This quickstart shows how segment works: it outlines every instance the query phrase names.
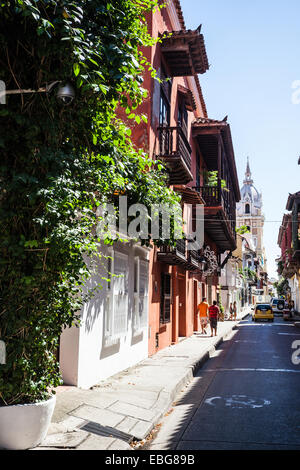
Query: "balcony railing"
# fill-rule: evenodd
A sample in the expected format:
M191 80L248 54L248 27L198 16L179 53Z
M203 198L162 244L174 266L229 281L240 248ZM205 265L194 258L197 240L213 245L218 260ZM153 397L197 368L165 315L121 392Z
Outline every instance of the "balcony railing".
M165 258L169 258L174 260L174 264L178 264L176 262L180 263L180 261L185 262L187 258L186 257L186 240L184 239L180 239L176 241L176 247L175 247L164 245L160 247L160 252L157 254L164 256ZM165 256L163 255L171 255L169 256Z
M162 246L158 254L158 260L163 261L168 264L173 265L181 265L182 268L189 271L195 271L200 270L200 260L201 258L199 250L187 250L187 242L184 238L176 241L176 247Z
M210 207L212 206L216 206L221 205L222 200L221 193L218 187L214 186L196 186L195 189L200 193L204 200L206 205Z
M199 192L205 203L205 206L210 207L222 206L224 210L226 218L234 235L235 235L236 220L235 211L235 205L233 201L232 202L232 197L229 191L223 188L220 189L216 186L198 186L193 189Z
M199 250L190 250L186 253L188 253L187 258L188 256L188 261L191 267L191 269L198 269L200 264L200 257Z
M292 257L300 259L300 205L294 204L292 215L292 252L293 250Z
M191 154L192 150L185 134L181 127L167 127L163 126L158 128L158 132L159 148L157 157L163 161L169 169L170 179L170 184L185 184L193 179L191 171Z

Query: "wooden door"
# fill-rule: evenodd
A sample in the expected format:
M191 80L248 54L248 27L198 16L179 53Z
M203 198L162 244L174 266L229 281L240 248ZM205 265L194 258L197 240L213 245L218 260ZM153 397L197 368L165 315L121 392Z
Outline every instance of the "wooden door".
M194 331L198 331L199 330L198 321L197 307L198 305L198 283L199 282L195 281L193 283L193 303L194 321L194 325L193 329Z
M186 280L184 279L179 279L178 285L179 287L179 296L178 300L179 304L179 336L181 337L185 337L186 335L187 326L186 324L187 320L186 315Z

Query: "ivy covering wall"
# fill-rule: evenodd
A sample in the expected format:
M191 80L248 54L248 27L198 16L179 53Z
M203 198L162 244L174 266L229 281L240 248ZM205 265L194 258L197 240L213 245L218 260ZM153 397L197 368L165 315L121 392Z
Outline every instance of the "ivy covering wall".
M0 2L0 78L8 89L39 89L55 81L72 83L76 96L72 103L66 107L56 99L56 87L49 93L35 93L7 95L6 104L0 105L0 217L1 221L0 242L0 339L6 342L7 364L0 367L0 406L35 401L47 398L51 389L60 383L59 368L54 354L62 328L73 324L85 298L82 293L82 287L91 274L84 260L86 255L93 257L100 252L94 229L96 208L101 202L113 200L113 192L120 191L128 195L129 203L140 202L148 207L154 203L174 204L179 198L168 189L164 169L148 158L142 150L135 149L130 139L131 131L117 116L116 110L119 105L132 117L138 112L138 106L146 95L143 85L143 74L148 66L140 52L142 46L153 45L153 39L148 36L144 12L158 7L156 1L144 0L58 0L10 0Z

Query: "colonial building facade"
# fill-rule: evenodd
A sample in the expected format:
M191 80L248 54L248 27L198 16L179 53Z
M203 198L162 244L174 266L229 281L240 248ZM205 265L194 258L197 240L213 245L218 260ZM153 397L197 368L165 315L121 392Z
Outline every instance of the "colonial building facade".
M133 141L139 148L143 148L154 160L162 162L166 168L169 186L181 195L181 205L185 228L194 229L197 221L196 205L202 206L204 229L204 245L188 250L188 229L185 238L178 240L175 249L168 246L145 248L133 242L115 244L110 250L106 268L114 275L109 283L86 305L81 313L82 321L80 327L66 330L61 337L60 361L64 382L86 388L137 363L160 350L199 330L196 308L202 298L207 297L209 303L220 299L219 276L228 259L227 254L236 249L236 203L241 200L230 128L228 121L209 119L198 76L207 72L209 67L203 35L200 28L193 31L186 29L179 0L171 0L163 10L149 14L147 18L150 34L154 37L161 37L160 42L144 51L148 60L156 70L160 81L152 77L150 73L145 74L144 86L148 91L148 97L139 110L149 118L132 127ZM100 265L94 279L95 284L103 274Z
M282 223L278 235L278 244L281 249L281 256L278 260L279 270L279 274L284 278L288 280L289 286L289 300L293 301L295 310L300 313L300 192L289 195L286 207L287 212L283 217Z

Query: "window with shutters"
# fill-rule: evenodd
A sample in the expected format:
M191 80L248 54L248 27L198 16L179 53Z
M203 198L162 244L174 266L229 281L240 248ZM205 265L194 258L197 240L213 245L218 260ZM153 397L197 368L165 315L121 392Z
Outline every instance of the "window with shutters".
M107 291L104 318L105 339L114 339L119 337L127 332L128 324L128 256L124 254L112 251L108 260L109 281L107 285Z
M134 262L134 296L133 319L133 328L135 332L138 332L147 325L148 321L148 271L149 267L148 262L139 258L140 257L135 257Z
M200 156L198 152L196 154L196 186L198 191L200 191L201 182L200 177L201 170L200 161Z
M170 322L171 316L171 276L170 274L162 273L161 278L161 294L160 315L160 323L163 324Z
M169 126L170 124L170 105L163 91L161 91L160 104L159 122L160 126Z
M181 97L179 97L178 100L178 120L177 118L178 126L180 126L181 127L185 135L187 136L188 117L187 108L186 110L185 100Z
M171 91L172 83L169 79L168 81L167 77L163 67L161 73L161 81L162 79L161 86L160 100L159 121L159 125L162 126L169 126L170 124L170 107Z

